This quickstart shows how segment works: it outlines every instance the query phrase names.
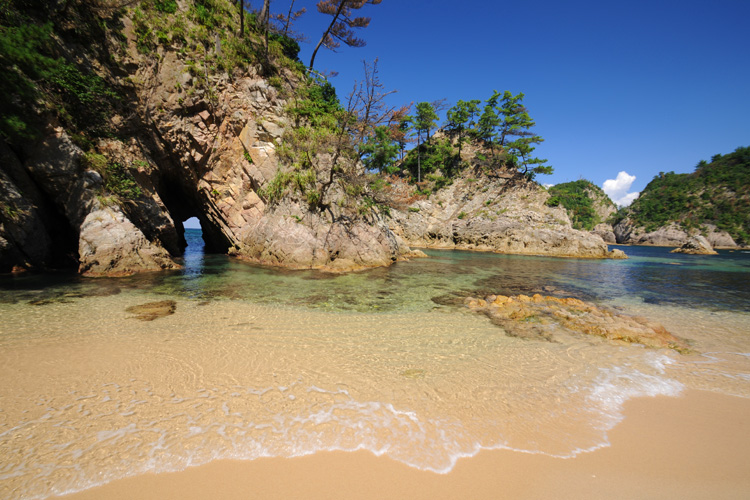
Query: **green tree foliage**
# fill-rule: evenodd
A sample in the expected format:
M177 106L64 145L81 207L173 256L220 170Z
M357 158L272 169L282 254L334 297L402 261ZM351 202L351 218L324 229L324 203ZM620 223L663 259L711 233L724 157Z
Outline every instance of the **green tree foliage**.
M389 127L385 126L380 126L375 129L375 135L369 138L360 146L359 150L366 169L371 171L376 170L382 173L394 173L394 165L399 153L399 145L391 136Z
M416 113L412 120L413 128L417 134L417 182L421 182L422 175L421 160L421 150L420 146L423 132L429 142L430 130L437 126L438 116L433 107L429 102L421 102L416 105Z
M472 129L475 124L474 117L478 112L479 100L466 101L460 100L455 105L448 110L446 114L447 122L445 128L447 133L455 135L459 152L459 158L461 153L463 144L467 141L467 131Z
M480 100L459 101L447 110L444 129L449 139L432 146L429 141L430 131L436 127L437 115L432 104L425 102L417 103L415 115L411 117L412 127L416 134L417 147L403 159L402 168L416 178L417 182L421 184L423 175L437 175L449 178L456 175L462 167L461 158L464 146L468 140L474 141L476 166L486 171L504 167L516 168L530 179L539 174L551 174L553 170L544 160L533 156L534 146L544 140L529 130L535 124L522 104L523 94L514 95L508 91L502 93L494 91L483 107ZM482 145L491 151L482 150ZM425 135L428 140L421 141Z
M489 146L494 156L494 149L496 134L496 129L500 123L500 118L494 106L488 100L488 104L484 108L478 122L477 137L483 141Z
M485 103L482 114L479 118L475 134L480 139L489 147L493 158L495 157L495 147L500 148L503 153L502 158L503 164L515 167L532 179L538 174L550 174L554 171L551 166L545 164L547 160L533 156L535 145L543 142L543 138L529 131L535 124L522 102L524 94L520 93L514 96L511 92L506 90L501 94L496 90Z
M499 106L499 111L502 117L498 127L497 138L499 146L504 147L511 137L525 137L530 135L529 128L533 127L535 123L530 117L526 109L521 103L524 96L523 92L513 97L511 92L506 90L500 99ZM499 95L496 90L492 96L496 103Z
M443 184L454 177L458 173L457 150L452 146L450 138L445 138L438 140L434 140L429 143L421 144L417 149L420 151L411 151L405 158L401 164L401 168L417 179L426 178Z
M716 225L720 229L726 231L737 241L745 244L750 243L750 147L739 147L732 153L724 155L715 155L710 162L701 161L692 174L677 174L673 172L660 172L646 187L638 198L618 218L629 217L637 225L645 227L647 231L652 231L671 222L676 222L689 229L707 223Z
M544 164L548 161L534 156L535 144L543 143L543 137L534 134L529 130L536 125L529 115L526 107L522 105L523 93L514 96L507 89L500 100L500 108L501 121L499 126L498 137L499 145L505 149L507 153L506 161L510 164L515 166L525 174L532 179L538 174L550 174L554 171L551 166ZM514 136L515 140L508 140Z
M381 208L376 195L369 187L371 183L366 173L367 168L386 172L397 155L399 147L392 134L407 108L395 110L387 106L383 99L389 94L377 78L376 63L371 66L365 64L365 80L355 86L343 105L339 103L333 87L327 82L308 80L306 87L298 89L298 100L287 109L294 118L294 128L287 130L277 152L283 166L273 183L262 193L271 203L292 192L304 194L312 209L327 211L334 217L332 207L337 206L350 215L366 216Z
M395 125L396 130L392 132L392 136L394 136L397 143L398 143L401 159L403 159L405 153L406 145L410 142L409 135L412 129L412 117L405 114L409 112L407 109L403 116L399 117Z
M581 179L581 180L554 185L548 189L550 196L547 202L547 206L556 206L561 205L567 210L572 222L574 228L578 229L591 230L598 224L603 222L596 213L592 192L597 198L614 207L615 205L604 192L600 188L589 181Z
M155 0L154 5L155 9L160 12L166 14L174 14L177 10L177 5L175 0Z
M335 87L327 81L317 83L313 83L299 93L299 97L290 109L291 113L296 119L297 127L301 124L300 120L304 120L310 125L315 128L322 127L332 128L336 126L337 116L343 109L336 94Z
M416 105L416 113L413 119L413 128L419 135L420 141L423 132L429 141L430 131L437 126L438 115L430 102L421 102Z
M99 135L107 133L107 119L118 96L103 79L89 70L61 56L54 22L33 16L44 15L46 7L30 10L25 2L6 2L0 17L0 70L3 76L0 80L0 91L5 97L0 104L0 135L13 144L37 135L35 120L37 103L45 103L56 111L62 123L76 132L84 132ZM95 29L102 30L98 24Z

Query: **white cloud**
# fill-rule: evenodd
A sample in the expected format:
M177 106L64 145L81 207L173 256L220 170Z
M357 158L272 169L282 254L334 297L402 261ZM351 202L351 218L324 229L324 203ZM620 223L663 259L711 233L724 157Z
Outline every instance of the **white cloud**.
M636 179L636 176L630 175L624 171L620 171L615 179L609 179L604 182L602 186L603 191L619 206L628 206L639 196L639 192L628 192L633 183Z
M630 192L632 193L628 193L623 197L617 201L615 202L620 206L629 206L634 200L638 198L640 193L638 192Z

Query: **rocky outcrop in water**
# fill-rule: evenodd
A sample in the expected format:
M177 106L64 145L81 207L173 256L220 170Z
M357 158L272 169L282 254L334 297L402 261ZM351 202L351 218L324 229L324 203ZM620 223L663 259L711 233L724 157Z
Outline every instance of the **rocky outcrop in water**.
M718 253L713 249L711 245L705 237L698 235L689 238L687 242L677 249L673 249L671 253L679 253L695 255L717 255Z
M227 254L266 265L340 272L385 265L416 255L407 245L492 251L506 253L595 258L625 257L620 251L609 252L601 237L573 229L563 208L546 207L547 192L517 172L505 169L489 174L470 167L449 186L417 201L394 206L390 213L371 196L355 146L341 149L334 142L347 134L320 135L315 127L308 129L307 145L299 128L312 122L310 112L326 105L324 98L304 101L324 85L306 74L282 44L263 48L265 41L250 31L243 42L234 33L238 19L229 1L217 0L216 19L227 30L209 35L197 16L181 11L190 7L177 2L175 16L166 16L151 3L141 4L138 11L90 7L85 0L66 7L54 4L42 13L31 10L16 18L43 23L52 17L54 26L76 26L75 30L57 32L45 41L72 75L98 89L95 99L81 85L49 83L50 92L36 95L45 106L25 108L37 133L23 140L0 140L0 272L55 267L75 268L86 276L120 276L138 272L177 269L185 246L183 221L194 216L200 220L206 251ZM59 91L80 105L55 111ZM343 171L359 172L359 180L346 178ZM112 100L99 110L97 100ZM297 140L298 156L289 153ZM97 127L83 123L90 117Z
M627 258L620 250L610 252L602 237L573 229L565 209L561 207L549 207L545 203L550 196L538 184L526 180L521 174L507 170L496 175L486 175L479 170L468 168L450 185L427 197L405 204L393 203L391 228L410 245L421 247L478 250L513 254L592 258ZM393 191L405 191L403 186L394 186Z
M465 305L470 309L485 314L496 324L504 329L508 335L521 338L557 341L556 337L560 335L592 335L618 343L642 345L655 348L669 348L681 353L691 352L688 345L682 340L669 333L664 327L645 318L628 316L573 298L545 297L537 294L533 296L520 295L512 297L504 296L489 296L484 299L466 298Z
M676 223L671 223L649 232L645 227L635 225L631 219L626 218L616 224L613 228L617 243L623 244L676 247L686 244L693 236L705 234L706 239L712 247L727 248L737 248L737 244L727 232L718 230L715 225L705 224L689 231Z
M133 314L135 319L143 321L152 321L156 319L174 314L176 310L176 302L172 300L161 301L153 302L127 307L126 312Z

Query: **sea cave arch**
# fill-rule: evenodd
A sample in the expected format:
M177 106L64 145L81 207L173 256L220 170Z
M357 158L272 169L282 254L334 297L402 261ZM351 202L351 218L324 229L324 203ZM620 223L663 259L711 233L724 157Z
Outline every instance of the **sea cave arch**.
M197 190L189 190L182 187L177 182L164 182L159 193L173 220L179 239L181 252L184 253L187 243L185 236L185 221L194 218L198 220L202 234L202 238L204 242L204 253L226 254L232 243L222 230L218 223L211 218L207 213L209 206Z

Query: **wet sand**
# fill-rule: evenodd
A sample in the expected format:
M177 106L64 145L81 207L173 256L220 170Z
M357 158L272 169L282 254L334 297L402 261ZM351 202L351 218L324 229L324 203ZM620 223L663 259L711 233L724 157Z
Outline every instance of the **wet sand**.
M420 471L384 457L377 457L368 452L326 452L293 459L271 458L248 461L218 461L176 473L150 474L115 481L106 485L63 497L68 500L231 499L423 499L667 499L750 498L750 400L692 390L677 398L667 397L638 398L625 403L625 420L609 432L611 446L570 459L561 459L508 451L483 451L474 457L460 460L451 473L442 474Z

